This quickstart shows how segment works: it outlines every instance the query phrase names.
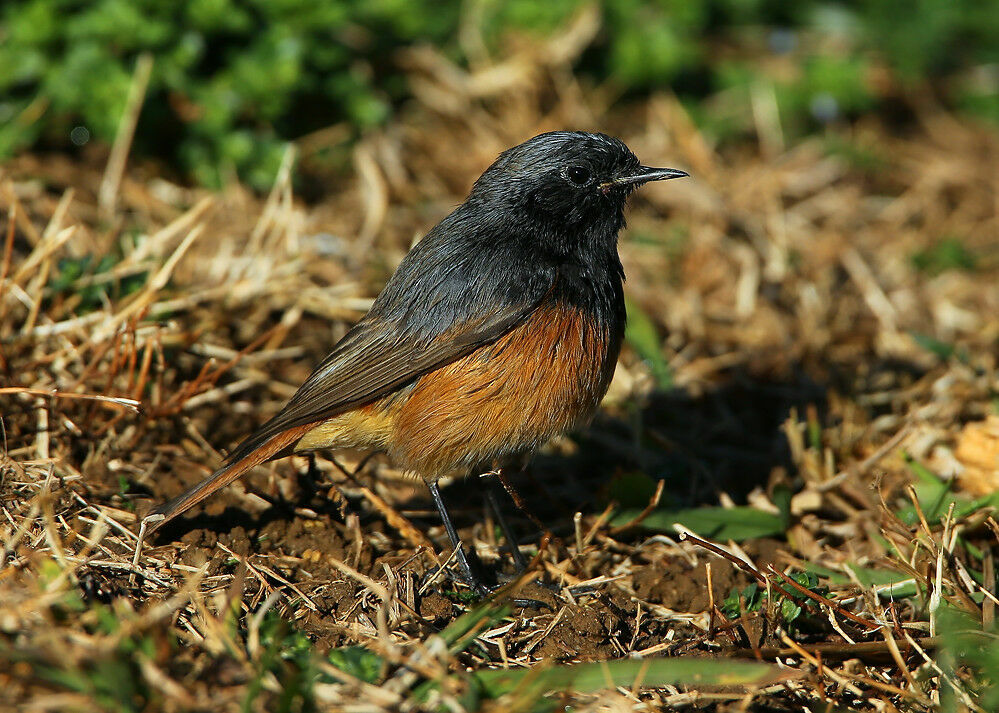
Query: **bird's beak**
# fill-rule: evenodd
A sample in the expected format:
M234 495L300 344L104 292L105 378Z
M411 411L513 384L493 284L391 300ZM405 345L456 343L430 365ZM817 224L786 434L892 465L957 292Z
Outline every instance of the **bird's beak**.
M600 187L606 191L612 187L625 186L632 186L636 187L645 183L652 181L680 178L690 176L687 172L678 169L668 168L658 168L641 166L633 172L622 176L617 177L610 181L603 183Z

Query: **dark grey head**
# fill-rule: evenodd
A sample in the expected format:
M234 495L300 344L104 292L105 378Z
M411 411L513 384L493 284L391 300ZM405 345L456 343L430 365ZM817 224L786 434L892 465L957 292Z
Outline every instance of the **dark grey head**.
M521 224L536 227L563 252L582 239L606 237L613 239L624 222L623 210L628 195L646 182L688 176L686 172L675 169L662 169L643 166L631 150L619 139L598 133L559 131L539 135L502 153L476 182L468 201L482 210L502 211Z

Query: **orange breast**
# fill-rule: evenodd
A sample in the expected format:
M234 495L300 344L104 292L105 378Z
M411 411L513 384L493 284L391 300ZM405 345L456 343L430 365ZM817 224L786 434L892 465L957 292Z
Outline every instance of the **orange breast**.
M617 341L606 328L572 307L554 305L538 309L529 320L494 343L420 378L403 398L396 399L390 408L394 418L387 446L389 455L398 466L412 470L429 479L506 455L535 448L592 416L610 383L617 357Z

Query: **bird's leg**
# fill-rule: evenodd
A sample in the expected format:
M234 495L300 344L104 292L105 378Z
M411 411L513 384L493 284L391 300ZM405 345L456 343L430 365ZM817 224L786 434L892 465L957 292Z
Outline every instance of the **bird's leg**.
M501 477L502 469L497 469L479 476L487 481L487 487L485 491L485 497L496 518L510 549L518 575L527 569L528 564L520 550L511 528L503 514L498 500L496 496L496 478Z
M452 545L455 549L458 564L465 582L480 594L490 594L489 588L482 584L474 574L468 560L461 541L458 536L439 491L436 481L429 481L428 485L435 505L439 513Z
M365 455L358 463L352 471L342 464L332 454L328 457L336 467L343 475L358 485L362 484L358 481L358 477L368 463L377 453L377 451L371 451Z
M311 451L301 454L306 460L306 467L304 472L296 469L296 475L299 487L305 492L312 492L327 484L323 482L322 473L318 467L315 453Z
M497 496L500 491L500 486L509 494L515 505L535 523L540 529L545 530L544 526L540 521L527 507L525 502L509 481L503 469L494 467L492 471L483 474L479 477L489 480L490 485L486 491L486 497L496 517L504 536L509 544L514 560L518 575L527 570L528 564L516 543L512 530L502 514ZM558 587L539 579L535 583L553 591L558 591ZM538 604L537 600L520 600L533 603L525 606L534 606ZM540 605L550 608L548 604Z
M490 596L494 590L481 582L475 575L466 556L462 543L457 534L446 508L435 481L427 483L431 494L452 544L455 549L460 571L465 581L473 590L481 596ZM510 601L517 606L541 609L545 608L552 609L548 603L534 599L514 598Z

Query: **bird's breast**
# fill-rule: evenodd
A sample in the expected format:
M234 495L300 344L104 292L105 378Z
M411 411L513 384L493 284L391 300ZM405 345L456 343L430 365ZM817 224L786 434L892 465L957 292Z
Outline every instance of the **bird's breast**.
M388 453L398 465L430 478L517 452L534 449L555 436L591 418L611 381L620 345L618 326L603 322L595 313L565 304L542 304L526 321L495 342L421 377L403 393L385 403L394 423L388 441Z

